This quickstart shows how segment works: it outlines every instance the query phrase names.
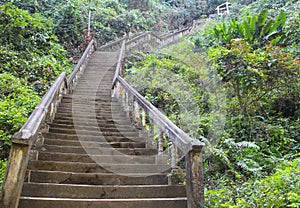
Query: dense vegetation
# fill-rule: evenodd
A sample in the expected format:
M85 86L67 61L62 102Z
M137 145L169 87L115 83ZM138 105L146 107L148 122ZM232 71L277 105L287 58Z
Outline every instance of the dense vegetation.
M206 201L206 207L300 207L300 195L299 191L300 183L300 162L299 158L300 144L300 97L299 22L299 1L256 1L230 17L226 17L212 21L204 28L178 45L159 51L154 54L141 54L130 57L127 62L127 79L134 85L153 103L162 110L178 125L193 136L205 142L207 146L205 155ZM140 59L140 63L134 62Z
M197 32L180 43L152 54L135 54L127 60L126 78L148 99L164 112L178 125L192 136L205 142L207 146L205 154L206 207L300 207L300 171L299 164L300 136L300 67L299 52L300 4L298 0L254 1L246 0L233 2L231 15L207 21L206 25ZM0 178L3 178L10 145L10 138L23 124L44 93L62 70L69 73L87 44L87 30L88 12L92 11L91 25L92 35L102 44L127 34L146 30L166 31L188 25L193 19L202 18L214 12L216 6L225 1L213 0L202 1L162 0L96 0L92 1L74 0L38 0L0 0L0 156Z
M134 0L92 0L88 1L78 0L29 0L25 1L19 0L0 0L0 151L0 185L4 173L12 136L24 123L42 96L57 76L63 71L70 72L84 50L91 37L87 37L88 15L91 10L91 36L95 37L100 45L129 33L133 33L146 30L154 30L165 31L190 24L192 19L205 13L204 9L196 13L199 6L195 1L171 1L149 0L144 1Z

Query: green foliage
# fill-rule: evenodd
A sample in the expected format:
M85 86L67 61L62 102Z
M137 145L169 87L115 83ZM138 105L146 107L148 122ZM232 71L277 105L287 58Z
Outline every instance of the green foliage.
M300 175L299 176L300 167L298 159L292 162L284 161L276 168L276 171L272 176L268 176L258 180L252 179L245 183L241 185L239 184L235 184L236 189L225 189L207 190L205 194L208 200L207 207L236 207L234 208L251 207L298 207L300 202L299 197ZM224 184L224 181L220 182Z
M199 54L194 53L192 49L194 45L187 41L183 41L182 43L164 50L156 54L137 56L133 56L132 59L127 60L127 67L131 67L127 70L126 79L138 90L153 104L162 111L177 125L194 137L198 137L209 132L217 137L218 131L217 129L222 127L222 116L225 107L223 101L219 99L224 93L221 88L220 80L215 74L206 70L206 66L204 58ZM131 65L138 60L142 60L139 64ZM204 63L201 65L197 64L200 62ZM207 121L211 119L216 122Z
M25 1L17 0L7 0L4 2L10 3L19 9L15 12L17 16L22 12L28 14L25 16L19 16L24 22L30 13L30 16L38 16L38 21L42 21L40 20L51 22L50 27L45 28L46 24L39 24L48 32L52 31L59 39L61 44L69 50L69 55L75 55L72 51L78 47L83 41L83 36L82 34L84 26L83 27L85 17L82 15L84 7L82 7L82 2L78 0L69 1L55 0L42 0L38 1L32 0ZM41 36L45 39L50 38L43 32ZM35 34L35 30L30 31L28 27L27 32L32 32L32 34ZM12 17L11 19L15 21L16 18Z
M52 32L52 21L37 13L30 13L29 11L21 9L10 3L0 5L0 73L0 151L0 158L1 162L0 177L2 182L5 166L5 161L9 153L11 142L11 136L22 127L33 110L38 103L40 99L39 95L43 95L57 76L63 71L70 72L71 66L70 61L65 57L66 51L58 42L57 38Z
M156 54L140 56L133 56L133 60L129 59L128 63L127 79L154 104L161 109L178 125L192 136L200 139L206 143L206 149L204 155L204 167L206 179L206 207L299 207L299 167L298 163L300 147L299 143L300 139L299 129L300 105L299 97L300 93L299 55L299 15L292 10L284 9L292 7L289 1L282 1L285 8L276 7L276 13L266 8L255 11L244 9L238 18L224 18L215 25L211 25L189 38L195 45L185 40L180 44L161 51ZM186 94L183 89L188 89L192 96L188 97L182 96ZM274 6L279 5L279 1L274 1ZM183 80L184 84L173 77ZM297 8L298 2L292 5ZM209 64L203 60L211 60ZM133 63L140 60L140 64ZM269 1L265 4L271 5Z
M38 47L45 44L50 37L47 33L47 29L49 29L51 22L43 17L39 14L35 13L31 15L28 11L16 8L16 7L9 3L10 4L5 4L1 5L0 10L0 34L1 38L0 41L1 45L11 43L15 50L22 50L29 49L33 46Z
M218 72L226 83L233 88L234 94L239 106L240 113L244 114L249 113L253 115L259 113L260 115L267 116L265 110L271 107L267 101L276 98L281 97L288 91L291 97L294 96L298 97L297 89L299 89L298 82L300 75L298 69L300 65L290 53L284 53L278 48L270 46L262 51L262 49L252 50L251 49L248 43L241 40L237 40L232 42L230 50L221 46L217 48L211 48L209 52L211 59L216 65ZM282 92L283 87L286 91Z
M0 158L2 159L7 158L11 141L11 137L16 131L20 129L25 122L40 99L36 92L33 91L30 87L26 86L26 82L22 79L19 79L7 73L2 73L4 74L0 74L0 130L0 143L1 151Z
M66 52L62 46L57 43L57 37L51 33L51 22L38 14L31 14L27 11L17 8L9 3L0 7L0 31L1 35L0 42L1 43L0 50L0 66L1 72L7 72L12 74L15 76L24 78L35 85L36 89L40 94L44 93L54 79L63 71L69 72L71 68L70 61L65 56Z
M5 174L7 163L7 161L5 160L0 160L0 188L1 190L1 186L3 182Z
M236 19L232 19L228 22L222 22L218 24L211 30L207 31L208 36L211 40L212 44L221 44L225 46L230 45L233 39L242 38L247 42L253 45L254 48L260 47L264 45L268 42L275 44L279 41L280 36L282 33L282 29L285 24L286 20L286 14L283 9L278 16L274 19L268 16L268 10L263 10L257 15L253 15L245 17L242 20L238 21Z

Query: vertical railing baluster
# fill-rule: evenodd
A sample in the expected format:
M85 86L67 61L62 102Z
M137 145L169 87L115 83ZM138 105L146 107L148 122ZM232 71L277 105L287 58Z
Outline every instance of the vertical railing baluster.
M154 144L153 143L154 133L154 122L152 118L150 118L149 125L150 125L149 128L149 134L146 145L147 145L147 148L151 146L150 145Z
M162 155L163 153L163 131L159 128L158 143L158 155Z
M174 169L176 168L177 160L177 148L175 144L173 143L172 142L171 149L171 168Z
M142 118L141 125L142 123L142 128L145 128L146 126L146 113L143 107L142 109Z
M134 122L139 129L141 127L140 116L140 109L139 105L137 101L134 101L133 107L134 109L134 115L133 113L134 117Z

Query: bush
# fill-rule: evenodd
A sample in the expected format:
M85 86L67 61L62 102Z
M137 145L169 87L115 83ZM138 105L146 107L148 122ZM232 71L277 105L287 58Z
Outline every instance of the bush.
M236 208L269 207L295 207L293 208L299 207L300 203L299 186L300 188L300 165L299 160L295 160L292 162L284 161L278 166L276 171L273 175L265 177L261 179L252 179L245 183L241 184L234 184L234 187L228 189L224 189L206 190L206 205L212 208L227 207ZM224 181L220 182L224 184Z
M40 99L36 92L26 85L25 80L17 78L7 73L2 73L4 74L0 74L0 133L0 149L1 147L0 155L0 159L4 159L8 157L10 147L11 143L11 137L16 131L20 129L23 124L24 124L36 105L37 105Z

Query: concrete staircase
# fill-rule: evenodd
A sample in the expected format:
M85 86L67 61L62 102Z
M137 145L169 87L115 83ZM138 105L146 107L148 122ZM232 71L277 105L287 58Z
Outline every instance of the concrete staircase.
M33 208L37 207L42 208L60 207L69 208L85 207L122 208L187 208L185 185L168 185L168 173L170 168L165 157L157 155L157 149L147 143L147 136L132 125L127 112L123 111L120 105L111 95L111 85L118 56L118 52L102 52L96 51L91 57L86 70L80 78L73 93L64 96L56 114L54 121L49 124L49 132L43 134L44 141L35 147L36 151L28 165L25 181L20 200L19 207Z

